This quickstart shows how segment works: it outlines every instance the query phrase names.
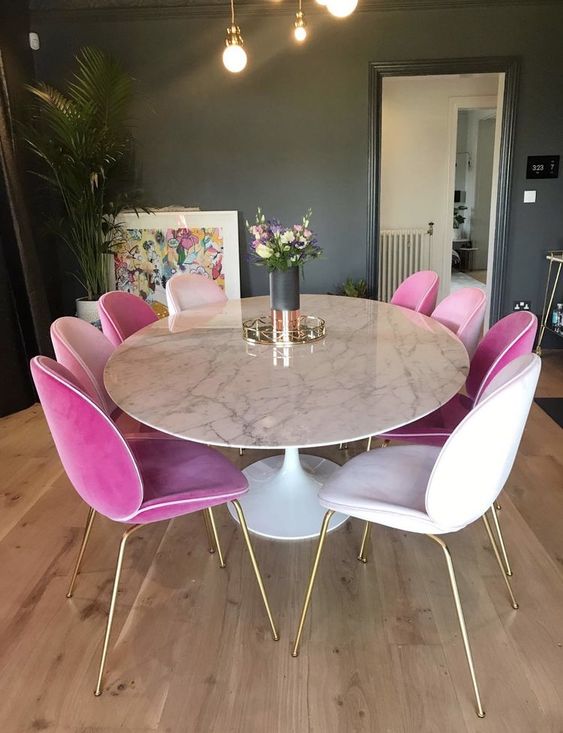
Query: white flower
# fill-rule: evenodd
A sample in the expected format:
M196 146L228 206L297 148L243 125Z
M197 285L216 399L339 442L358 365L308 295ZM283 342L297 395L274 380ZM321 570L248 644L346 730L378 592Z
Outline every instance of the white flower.
M255 251L258 256L262 258L266 259L272 256L272 250L271 248L264 244L260 244L256 247Z
M290 230L287 231L281 235L280 239L283 243L288 244L293 242L295 238L294 233Z

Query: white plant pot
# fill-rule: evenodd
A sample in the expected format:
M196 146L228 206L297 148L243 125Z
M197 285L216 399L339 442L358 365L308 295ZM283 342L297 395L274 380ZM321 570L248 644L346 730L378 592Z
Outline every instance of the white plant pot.
M93 301L85 298L80 298L75 300L76 306L76 316L81 319L93 324L97 324L99 320L98 300Z

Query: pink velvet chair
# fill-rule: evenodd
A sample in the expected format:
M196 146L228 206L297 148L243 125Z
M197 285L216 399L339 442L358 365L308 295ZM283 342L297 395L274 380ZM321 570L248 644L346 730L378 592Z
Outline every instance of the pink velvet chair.
M528 416L541 369L541 360L536 354L528 354L513 360L501 370L483 393L478 403L459 425L442 448L419 445L402 445L360 454L333 473L319 491L319 502L326 510L292 652L297 657L305 621L330 520L336 511L362 520L401 531L426 535L439 545L444 555L473 688L478 716L485 717L451 554L443 535L458 532L482 517L499 568L503 571L502 562L486 513L504 486L512 469ZM513 609L518 608L509 580L502 571L502 575ZM326 607L320 617L326 618Z
M429 316L431 315L435 308L439 287L439 276L433 271L428 270L417 272L406 278L399 286L394 293L390 301L391 304L398 305L423 314Z
M463 343L470 357L472 358L482 333L486 303L486 295L480 288L462 288L446 297L434 310L431 315L436 320L440 322L454 332Z
M249 490L245 476L217 451L204 445L172 439L159 433L124 437L96 400L85 392L67 369L48 357L35 357L31 362L31 371L50 430L63 465L73 486L91 509L115 521L129 525L121 539L95 695L101 695L103 676L110 638L124 553L128 538L146 524L167 520L202 510L206 512L214 533L222 567L224 565L211 508L231 501L236 510L268 617L274 640L279 639L247 529L243 511L237 499ZM78 555L81 561L85 547L86 536Z
M121 291L112 291L103 295L99 301L99 312L103 333L115 347L119 346L126 338L142 328L158 320L158 318L152 308L143 299L136 295Z
M177 273L166 283L166 295L169 314L174 315L188 309L200 306L223 302L227 300L224 290L211 279L200 274L190 273Z

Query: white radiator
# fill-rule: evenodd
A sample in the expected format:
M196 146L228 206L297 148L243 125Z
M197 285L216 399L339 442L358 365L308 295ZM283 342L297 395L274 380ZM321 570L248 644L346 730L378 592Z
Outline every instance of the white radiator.
M432 225L428 228L420 229L399 229L381 230L379 246L379 260L378 299L384 301L389 301L399 284L407 277L415 272L429 268L430 248L432 233Z

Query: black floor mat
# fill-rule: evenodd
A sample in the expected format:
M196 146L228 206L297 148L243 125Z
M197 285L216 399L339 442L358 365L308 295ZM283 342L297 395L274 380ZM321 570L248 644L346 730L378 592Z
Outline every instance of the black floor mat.
M559 426L563 428L563 398L536 398L535 401Z

